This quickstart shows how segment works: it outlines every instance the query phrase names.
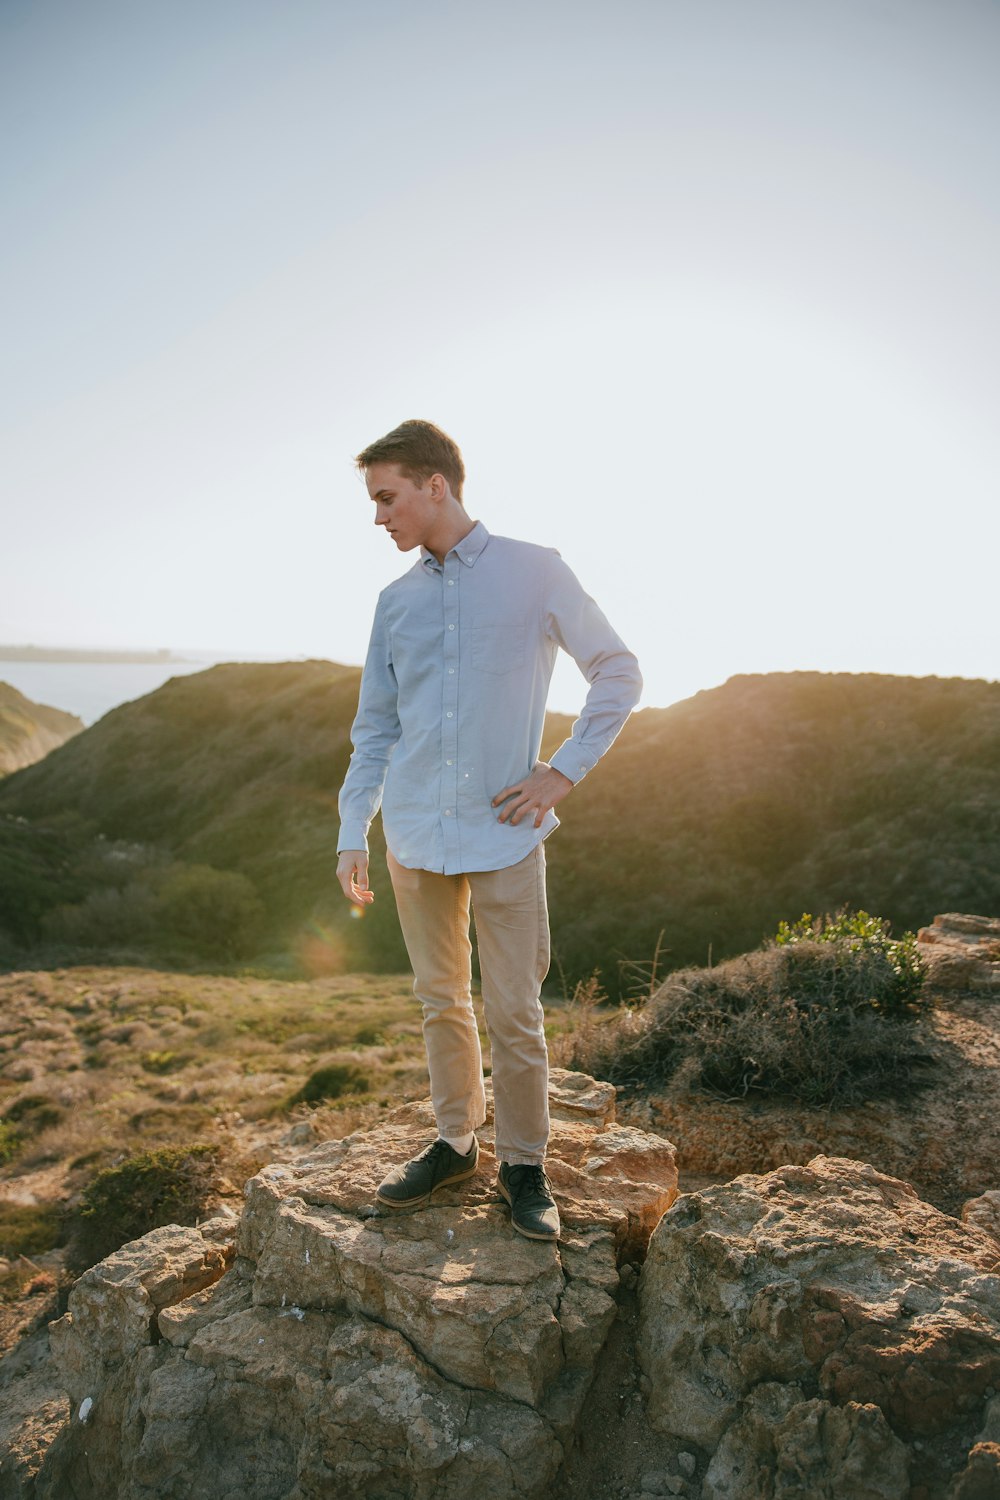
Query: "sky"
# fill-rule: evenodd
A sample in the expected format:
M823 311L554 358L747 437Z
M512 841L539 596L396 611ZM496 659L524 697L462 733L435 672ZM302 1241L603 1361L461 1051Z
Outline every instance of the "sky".
M665 706L737 673L806 670L1000 677L995 571L1000 537L1000 0L503 0L0 0L0 642L208 651L238 659L316 657L361 664L378 591L412 564L381 531L351 455L407 417L429 418L458 440L466 460L466 508L492 532L556 546L641 662L645 705ZM549 706L577 712L587 689L574 662L560 658Z

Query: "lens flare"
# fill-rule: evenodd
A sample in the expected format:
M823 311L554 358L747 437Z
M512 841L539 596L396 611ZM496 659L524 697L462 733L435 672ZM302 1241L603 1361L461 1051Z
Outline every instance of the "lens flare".
M295 940L296 957L304 970L315 977L345 972L349 966L346 957L344 941L332 925L312 917L298 933Z

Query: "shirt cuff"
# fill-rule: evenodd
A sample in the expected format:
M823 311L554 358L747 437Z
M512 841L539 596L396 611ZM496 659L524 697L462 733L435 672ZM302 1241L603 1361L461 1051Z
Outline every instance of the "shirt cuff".
M369 848L365 828L362 823L343 823L341 828L337 843L337 851L338 855L346 850L368 852Z
M571 740L566 740L550 758L549 763L553 768L559 771L576 785L596 764L596 760L585 753Z

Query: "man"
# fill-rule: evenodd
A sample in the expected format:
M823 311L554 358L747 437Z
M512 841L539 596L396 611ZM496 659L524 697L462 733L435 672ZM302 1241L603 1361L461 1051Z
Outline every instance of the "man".
M493 535L465 511L463 458L455 442L430 422L410 420L363 450L356 459L375 507L375 520L405 553L420 547L420 560L379 594L352 733L353 752L339 801L338 876L347 898L362 908L374 900L368 881L367 829L381 805L389 870L422 1016L438 1139L383 1180L376 1198L391 1208L427 1203L435 1189L471 1178L478 1166L477 1130L486 1117L481 1050L471 998L470 902L474 910L485 1020L491 1048L498 1192L510 1203L513 1228L531 1239L556 1240L561 1226L544 1163L549 1130L548 1065L540 991L550 960L543 840L560 824L553 810L609 748L638 699L642 685L637 663L555 549ZM572 655L590 684L583 712L549 764L539 760L546 698L558 647Z

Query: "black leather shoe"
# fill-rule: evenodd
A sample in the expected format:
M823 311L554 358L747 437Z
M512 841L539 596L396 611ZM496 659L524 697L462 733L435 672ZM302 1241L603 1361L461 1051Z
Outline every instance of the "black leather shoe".
M474 1139L470 1152L464 1156L456 1152L447 1142L439 1138L404 1165L393 1169L378 1187L375 1197L379 1203L393 1208L412 1207L428 1202L436 1189L460 1182L472 1176L477 1170L479 1154L478 1140Z
M559 1214L551 1192L551 1187L543 1166L501 1163L497 1181L498 1190L510 1205L512 1226L521 1234L531 1239L555 1241L560 1232Z

